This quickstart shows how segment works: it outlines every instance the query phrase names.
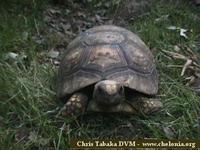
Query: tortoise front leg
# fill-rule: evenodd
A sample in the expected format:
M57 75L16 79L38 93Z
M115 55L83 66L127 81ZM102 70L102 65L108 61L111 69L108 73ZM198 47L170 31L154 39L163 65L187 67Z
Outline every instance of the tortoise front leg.
M138 111L138 113L142 113L146 115L152 114L158 111L160 111L163 106L162 102L158 99L155 98L141 97L137 100L133 101L129 101L129 103L134 109Z
M88 98L85 94L81 93L74 93L67 101L64 106L60 111L60 115L61 114L64 116L78 116L82 114L83 114L86 109L87 104L88 102Z
M126 100L119 104L119 105L107 107L106 106L102 107L98 106L96 102L95 104L95 101L90 101L89 105L88 106L87 111L104 112L112 112L112 113L116 112L120 112L128 114L137 114L137 115L142 113L143 114L148 115L154 113L158 111L162 108L163 105L159 99L143 97L141 97L136 100Z

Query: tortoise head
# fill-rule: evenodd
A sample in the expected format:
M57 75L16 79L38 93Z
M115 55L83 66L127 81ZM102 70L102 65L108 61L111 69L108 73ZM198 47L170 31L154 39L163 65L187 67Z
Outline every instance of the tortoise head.
M94 88L94 90L93 97L95 101L96 101L98 105L105 106L114 106L119 104L123 101L125 96L124 94L124 90L123 86L119 83L115 81L111 80L104 80L97 83L96 84Z

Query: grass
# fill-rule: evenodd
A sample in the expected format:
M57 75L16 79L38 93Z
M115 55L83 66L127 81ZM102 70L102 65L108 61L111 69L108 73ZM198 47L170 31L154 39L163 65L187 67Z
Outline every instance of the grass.
M15 1L8 6L2 2L0 8L0 69L0 149L51 149L64 149L69 146L68 141L72 138L142 138L146 137L162 139L175 138L173 139L200 138L200 106L199 95L184 84L184 77L179 76L182 68L172 67L168 67L171 65L183 64L186 62L175 60L169 60L161 50L165 50L174 51L174 45L188 46L194 50L199 59L200 31L199 25L200 19L194 18L194 14L199 15L200 13L199 9L187 1L183 1L178 5L168 2L157 2L148 16L144 16L129 24L129 29L137 33L153 51L160 75L160 89L158 94L164 104L162 111L153 116L125 116L120 114L116 115L109 115L93 114L85 116L75 121L65 118L55 118L58 108L63 105L56 100L56 78L57 68L49 63L42 63L40 53L54 46L56 46L57 42L44 45L40 45L35 42L32 37L42 32L45 27L42 17L42 12L50 2L43 3L36 1L32 1L33 5L25 2L18 3ZM188 39L179 36L179 32L166 29L170 26L175 26L188 29ZM26 55L28 59L20 59L16 61L9 60L5 57L8 52L14 52L22 55ZM155 21L156 19L168 15L167 19L160 19L160 21Z

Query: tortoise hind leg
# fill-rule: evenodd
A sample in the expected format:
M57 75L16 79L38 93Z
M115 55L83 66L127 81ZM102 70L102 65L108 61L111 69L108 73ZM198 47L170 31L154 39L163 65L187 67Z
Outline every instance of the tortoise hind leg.
M61 114L64 116L78 116L84 113L85 110L88 102L88 98L85 94L79 93L74 93L67 101L64 106L60 111L60 115Z

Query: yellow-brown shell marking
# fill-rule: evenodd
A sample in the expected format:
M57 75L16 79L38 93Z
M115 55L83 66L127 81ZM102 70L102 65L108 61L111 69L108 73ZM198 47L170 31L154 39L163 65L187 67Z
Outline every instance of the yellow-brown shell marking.
M92 64L99 65L103 69L111 65L112 64L116 64L121 62L121 59L116 49L112 49L109 45L104 45L106 46L98 46L92 49L89 59L89 60L88 64Z

